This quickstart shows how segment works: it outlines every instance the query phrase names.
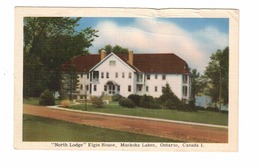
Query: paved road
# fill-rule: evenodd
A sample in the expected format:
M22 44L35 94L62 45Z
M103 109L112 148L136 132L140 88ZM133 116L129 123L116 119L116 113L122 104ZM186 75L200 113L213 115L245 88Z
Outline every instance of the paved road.
M198 142L221 143L228 143L228 129L219 127L210 127L197 125L177 123L171 122L166 122L157 120L141 119L136 118L120 117L109 115L103 115L91 113L74 112L52 108L50 108L39 106L35 106L24 104L23 113L32 115L45 117L62 120L70 122L83 124L112 129L137 133L150 135L188 142Z

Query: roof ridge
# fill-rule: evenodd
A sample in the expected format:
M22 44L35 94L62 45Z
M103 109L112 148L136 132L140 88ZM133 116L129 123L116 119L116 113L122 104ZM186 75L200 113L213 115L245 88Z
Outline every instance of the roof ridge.
M140 71L146 73L187 73L188 71L187 66L188 68L188 66L187 62L180 57L173 53L134 53L135 57L132 66L128 61L128 55L127 53L123 54L117 54L113 53L116 55L124 62L132 68L138 71ZM90 70L92 68L97 64L100 62L100 54L87 54L85 55L77 56L69 61L63 64L62 66L66 65L67 64L71 64L71 63L76 65L76 70L80 72L84 69ZM61 68L65 70L67 69Z

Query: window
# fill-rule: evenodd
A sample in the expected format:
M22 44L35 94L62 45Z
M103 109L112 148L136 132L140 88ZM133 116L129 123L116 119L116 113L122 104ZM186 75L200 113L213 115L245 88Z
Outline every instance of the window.
M98 81L99 77L99 71L93 71L92 75L93 77L93 81Z
M132 76L132 73L130 71L129 73L129 77L131 80Z
M150 80L150 76L151 75L147 74L147 80Z
M80 85L80 89L82 90L83 86L84 85Z
M157 86L155 86L155 92L157 92Z
M138 91L142 91L142 85L137 85L138 89Z
M128 92L131 92L131 85L129 85L128 88Z
M104 72L101 72L101 78L104 78Z
M162 76L162 80L165 80L166 79L166 75L164 73Z
M138 82L142 82L143 80L143 74L137 74L137 79L136 77L137 81Z
M118 72L115 73L115 78L118 78Z
M158 75L155 75L155 79L159 78L158 77Z
M88 92L89 88L89 85L85 85L85 88Z
M150 91L149 90L149 87L147 85L146 87L146 92Z
M83 78L83 74L81 74L81 78Z
M94 91L97 91L97 85L94 85Z
M183 83L187 83L188 78L187 75L183 75Z
M117 86L117 91L120 92L120 85Z
M126 77L125 76L124 72L122 72L122 78Z
M89 73L87 73L87 79L89 79Z
M116 61L114 60L110 60L109 62L109 66L116 66Z
M186 98L188 90L187 86L183 86L183 96L185 96Z
M109 78L109 72L106 73L106 78Z
M107 91L107 85L104 85L104 91Z

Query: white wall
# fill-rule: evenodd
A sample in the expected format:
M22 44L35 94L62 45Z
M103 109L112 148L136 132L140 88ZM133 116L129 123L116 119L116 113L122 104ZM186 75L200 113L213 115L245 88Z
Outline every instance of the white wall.
M141 93L138 89L136 82L136 75L132 70L125 66L120 62L116 60L116 66L114 67L109 67L109 60L114 60L116 59L111 56L106 62L100 66L96 68L96 71L99 71L99 81L100 82L96 83L97 87L97 91L93 90L95 84L92 83L92 94L90 95L100 96L104 90L104 85L109 81L113 81L119 84L120 86L120 94L125 97L126 97L131 94L137 94L142 95L144 94L149 95L155 97L159 97L162 93L162 87L165 87L166 83L170 84L171 89L179 99L183 99L182 90L182 85L183 87L182 79L182 75L180 74L166 74L166 78L164 81L162 78L162 74L150 74L150 80L147 80L147 78L145 74L144 77L144 82ZM79 75L79 96L84 96L85 94L85 86L86 84L90 85L90 81L91 80L87 79L87 75L86 76L85 73L81 79L81 75ZM128 93L128 85L131 85L132 90ZM104 72L104 78L101 78L101 72ZM109 78L106 78L106 72L109 72ZM125 78L122 78L122 72L126 73L125 74ZM114 77L116 72L118 72L118 78ZM147 86L149 87L149 91L147 93L146 89L146 85ZM132 76L132 80L128 76L130 72ZM188 87L188 91L190 91L189 81L187 85ZM84 85L82 89L80 89L80 85ZM155 86L157 86L157 92L155 92ZM91 91L87 91L88 96L90 92ZM155 79L155 75L157 75L157 79Z
M145 90L145 94L150 95L154 97L159 97L162 93L162 87L165 87L166 83L168 83L170 85L171 89L175 94L177 97L181 99L182 97L182 75L174 74L166 74L166 78L164 81L162 78L162 74L150 74L150 80L147 80L147 78L145 75L145 86L147 86L149 87L149 91L147 93ZM157 92L155 92L155 86L157 86ZM155 79L155 75L157 75L157 79ZM144 89L146 89L145 87Z
M129 94L133 94L134 92L134 70L129 67L120 59L116 56L114 55L112 55L108 58L101 64L97 67L96 66L95 71L99 71L99 82L95 85L97 85L97 91L93 91L93 88L94 84L92 84L92 95L100 96L104 90L104 84L105 86L108 81L113 81L120 85L120 95L127 97ZM115 66L110 66L109 63L110 61L114 61L116 62ZM128 92L128 85L132 86L131 87L131 92ZM101 78L101 72L105 73L104 74L104 78ZM106 78L106 73L109 72L109 78ZM116 72L118 72L118 78L116 78ZM131 78L129 78L129 73L131 73ZM122 77L122 73L124 73L124 78Z
M165 87L166 83L170 84L171 89L179 99L183 99L182 90L183 83L182 78L182 74L165 74L167 79L163 80L162 78L163 74L150 74L150 80L147 79L147 75L143 75L144 80L143 84L142 91L138 91L136 80L136 73L134 73L133 69L124 63L121 59L114 55L110 55L105 61L95 68L95 71L99 71L99 82L92 83L92 88L91 95L100 96L104 91L104 85L109 81L113 81L120 85L120 95L126 97L131 94L137 94L141 95L145 94L150 95L154 97L159 97L162 93L162 87ZM80 95L85 95L85 86L86 84L90 85L90 79L87 79L87 75L83 75L83 77L79 76L79 87L80 89L80 85L83 85L81 90L79 89ZM190 91L189 79L190 78L188 76L188 81L186 85L188 86L188 95ZM111 60L116 62L115 66L108 65ZM131 92L128 92L128 88L129 84L131 87ZM94 91L94 85L97 85L97 89L98 90ZM102 71L104 73L104 77L102 79L101 76ZM109 78L105 77L107 72L109 73ZM146 86L150 87L149 88L149 92L146 91ZM118 78L116 78L116 71L118 74ZM155 86L157 86L157 93L155 90ZM129 78L129 73L131 73L131 78ZM88 96L90 93L90 91L87 91ZM124 73L124 78L122 77L122 73ZM157 75L157 79L155 79L155 75Z

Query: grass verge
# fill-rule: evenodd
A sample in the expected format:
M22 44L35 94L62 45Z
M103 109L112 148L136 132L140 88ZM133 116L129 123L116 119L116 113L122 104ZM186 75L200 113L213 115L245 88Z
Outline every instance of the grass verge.
M228 114L226 113L214 112L212 111L200 110L196 112L186 112L174 110L162 109L147 109L138 107L132 108L126 108L119 105L118 106L118 102L112 102L110 103L105 105L104 108L95 108L90 105L92 104L87 104L87 111L116 114L135 116L164 119L182 121L201 123L211 124L218 125L223 125L227 126L228 124ZM38 103L39 98L32 98L28 99L24 99L24 104L39 105L39 101ZM80 104L78 105L73 105L69 108L73 109L85 111L85 104ZM57 100L55 101L56 105L60 104L61 100Z
M23 119L23 141L34 141L49 142L56 141L60 142L65 141L70 142L68 141L75 142L181 142L179 141L169 139L146 135L133 133L114 130L102 128L95 127L86 125L71 123L63 121L52 119L34 116L24 114Z
M39 105L39 98L35 97L31 97L26 99L24 97L23 102L25 104L35 105ZM59 105L61 101L62 100L57 100L56 98L55 103L55 105Z
M100 112L104 113L119 114L124 115L139 116L143 117L156 118L181 121L193 122L210 124L219 125L228 125L228 114L224 113L208 111L186 112L174 110L164 109L147 109L138 107L132 108L128 108L120 106L117 102L113 102L105 105L104 108L95 108L88 104L87 107L87 111ZM73 109L80 110L85 110L85 106L84 104L80 104L78 105L74 105L69 108Z

